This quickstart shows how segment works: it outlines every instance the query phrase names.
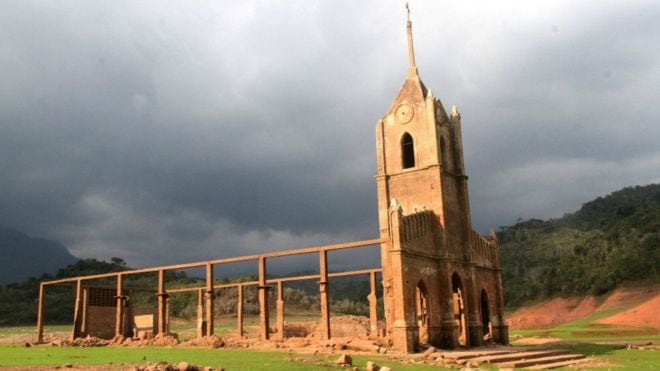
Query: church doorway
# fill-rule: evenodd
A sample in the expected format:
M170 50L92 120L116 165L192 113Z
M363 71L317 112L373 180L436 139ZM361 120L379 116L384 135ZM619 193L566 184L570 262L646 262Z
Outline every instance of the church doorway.
M458 339L459 345L466 347L468 346L467 336L465 295L460 277L456 272L452 276L453 305L454 318L458 329Z
M419 343L422 344L428 343L428 335L429 313L428 302L429 304L428 291L423 281L420 281L416 288L416 315L417 325L419 329Z
M492 339L491 330L491 325L490 318L488 297L487 293L484 288L481 292L481 301L480 299L481 307L481 314L483 334L483 340L487 341Z

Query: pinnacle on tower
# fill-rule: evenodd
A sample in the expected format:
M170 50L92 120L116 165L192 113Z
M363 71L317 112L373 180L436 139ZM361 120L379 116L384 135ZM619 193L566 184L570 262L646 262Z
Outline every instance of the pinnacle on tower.
M453 117L458 117L460 120L460 113L457 106L455 105L452 106L451 115Z
M406 3L407 17L407 27L408 49L409 58L408 77L415 76L419 73L418 72L415 61L412 32L412 24L410 18L410 12L409 3Z

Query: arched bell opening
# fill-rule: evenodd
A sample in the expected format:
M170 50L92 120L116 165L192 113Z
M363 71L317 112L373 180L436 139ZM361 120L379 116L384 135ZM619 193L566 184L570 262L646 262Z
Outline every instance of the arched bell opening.
M411 168L415 167L415 155L413 138L409 133L405 133L402 138L401 141L402 166L403 169Z

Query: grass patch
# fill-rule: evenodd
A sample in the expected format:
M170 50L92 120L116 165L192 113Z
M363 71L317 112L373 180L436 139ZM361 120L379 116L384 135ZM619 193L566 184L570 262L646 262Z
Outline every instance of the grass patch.
M0 346L0 367L15 366L54 366L70 363L78 365L135 364L145 364L149 362L166 361L172 363L184 361L203 366L218 367L223 367L228 370L318 370L337 369L333 362L339 355L306 355L282 352L270 352L251 350L188 348L157 348L153 347L135 348L113 347L58 347L44 346L28 348L17 346ZM444 369L437 366L419 365L403 365L382 356L354 356L354 365L364 367L367 361L373 361L382 366L388 366L398 370L433 370Z
M510 335L514 336L518 335L523 337L540 336L552 336L572 343L561 343L555 346L569 349L573 352L583 354L588 357L596 357L593 363L589 365L588 370L660 370L660 352L651 350L623 349L613 344L604 344L595 342L616 342L620 344L629 341L660 341L660 328L638 328L614 326L594 323L600 319L611 316L621 311L621 309L613 309L597 312L583 318L551 328L539 329L511 330Z
M574 352L583 354L589 357L597 357L593 366L589 366L589 370L612 370L613 368L617 370L655 370L660 369L660 354L656 351L632 349L617 349L614 345L585 343L564 347Z
M599 319L608 317L620 311L621 310L615 309L597 312L577 320L565 323L555 327L546 329L535 329L513 330L509 332L511 336L519 335L524 337L537 336L552 336L563 340L576 341L616 341L639 340L660 340L660 330L656 328L642 328L620 327L595 323Z

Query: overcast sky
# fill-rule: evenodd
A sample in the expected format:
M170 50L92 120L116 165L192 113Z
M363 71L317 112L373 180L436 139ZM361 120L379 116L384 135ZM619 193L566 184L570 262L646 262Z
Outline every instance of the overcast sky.
M404 1L80 1L2 1L0 18L0 223L32 235L60 240L78 257L122 257L135 266L189 261L377 237L374 129L407 75ZM462 113L464 146L474 226L480 231L513 223L519 218L551 218L576 210L584 202L626 186L660 182L660 4L656 1L482 1L411 1L417 63L423 80L449 111L454 103Z

